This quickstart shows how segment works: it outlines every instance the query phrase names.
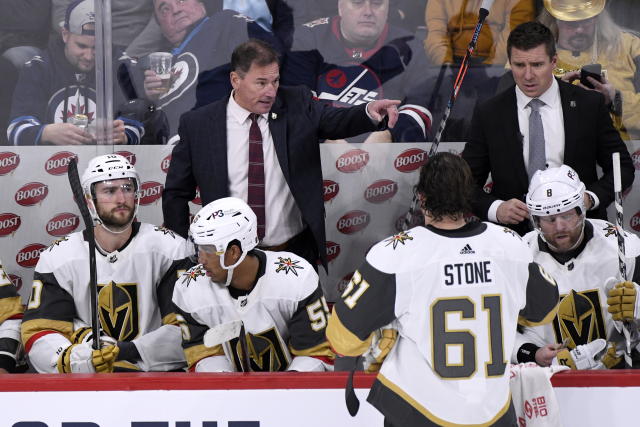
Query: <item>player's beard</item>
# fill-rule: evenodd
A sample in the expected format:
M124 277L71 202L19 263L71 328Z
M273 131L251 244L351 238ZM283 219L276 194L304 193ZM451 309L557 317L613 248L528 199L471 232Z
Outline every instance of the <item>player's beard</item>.
M98 209L98 214L101 220L103 225L109 229L118 230L122 230L127 228L131 223L133 218L134 212L133 208L125 204L114 207L114 208L108 211L105 211L99 208ZM123 217L114 212L115 211L122 208L126 208L129 210L128 214Z

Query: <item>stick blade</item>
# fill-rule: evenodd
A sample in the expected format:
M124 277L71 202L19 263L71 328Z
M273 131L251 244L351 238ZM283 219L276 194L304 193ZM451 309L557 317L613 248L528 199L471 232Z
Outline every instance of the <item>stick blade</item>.
M239 336L242 325L242 320L233 321L217 325L207 330L203 339L205 347L214 347Z

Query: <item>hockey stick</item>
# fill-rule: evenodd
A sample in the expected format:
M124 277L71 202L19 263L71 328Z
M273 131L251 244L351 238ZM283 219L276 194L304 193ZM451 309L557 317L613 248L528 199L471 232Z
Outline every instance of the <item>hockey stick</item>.
M612 155L614 182L614 189L616 216L616 231L618 247L618 253L619 269L620 275L623 281L627 281L627 275L625 259L625 246L623 226L622 188L621 183L620 156L620 152L614 152ZM626 368L632 368L631 349L631 341L629 325L625 321L622 326L622 330L625 340L625 350L624 357Z
M494 0L484 0L480 8L478 21L464 57L460 65L452 90L449 100L428 154L428 159L435 155L437 150L448 120L457 97L465 77L468 70L470 58L475 50L478 38L484 22L488 14ZM418 197L414 190L412 202L403 222L403 230L405 231L410 227L412 219L417 211L418 203Z
M246 337L246 333L245 328L243 323L241 323L239 338L242 355L241 360L241 366L243 372L251 372L250 362L250 358L248 353L248 349Z
M89 268L90 274L89 285L90 289L91 311L92 345L93 349L97 351L100 347L100 338L98 318L97 293L97 281L96 258L95 252L96 248L93 221L88 209L78 174L76 157L70 159L68 166L68 178L73 195L85 225L85 230L89 247Z

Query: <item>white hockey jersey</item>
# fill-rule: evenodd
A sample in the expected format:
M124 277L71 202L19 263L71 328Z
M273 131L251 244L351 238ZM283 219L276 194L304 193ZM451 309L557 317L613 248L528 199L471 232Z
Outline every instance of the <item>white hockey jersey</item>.
M548 322L554 316L558 298L557 286L541 267L534 263L526 245L512 230L487 223L471 223L457 230L440 230L430 226L413 228L384 240L373 247L334 307L327 332L332 347L339 353L351 356L362 354L369 346L372 332L394 320L398 327L398 340L383 363L368 399L395 426L435 425L509 425L515 419L510 404L509 377L506 367L514 344L517 323L531 324Z
M119 250L106 255L96 249L99 318L102 331L118 341L134 341L142 360L137 363L138 368L145 371L168 370L184 367L184 359L180 344L180 334L171 302L171 297L180 262L188 255L185 240L167 229L149 224L134 223L133 237ZM57 352L70 345L69 338L76 327L91 325L91 311L89 281L89 262L88 245L83 232L77 232L57 240L42 252L35 270L33 286L22 328L22 336L30 361L39 372L56 372Z
M237 337L215 347L204 347L203 337L209 328L240 320L244 324L247 347L252 371L281 371L288 370L307 371L332 370L334 355L328 346L325 333L329 311L319 283L317 274L308 262L292 253L252 250L249 255L258 257L260 265L257 282L249 293L235 298L230 293L233 289L212 282L200 263L179 277L174 289L173 300L178 309L179 321L183 322L183 346L190 371L242 371L242 357L241 344Z
M586 243L581 251L563 263L559 262L553 257L545 243L540 240L537 232L533 231L523 237L531 249L535 261L540 264L556 279L561 299L557 315L549 325L524 328L523 332L517 336L517 342L511 361L518 363L517 352L522 344L531 343L539 347L552 343L565 343L571 349L599 338L616 341L620 338L616 331L606 304L607 297L605 289L605 281L611 277L620 278L619 270L617 237L614 225L604 220L586 219L585 234ZM640 238L630 233L625 233L625 253L628 279L637 282L640 278L640 269L636 269L636 259L640 254Z

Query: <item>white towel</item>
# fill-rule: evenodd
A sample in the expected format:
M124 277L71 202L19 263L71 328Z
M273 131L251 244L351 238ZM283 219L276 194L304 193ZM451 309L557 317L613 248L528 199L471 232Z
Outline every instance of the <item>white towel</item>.
M510 385L513 403L518 421L518 427L561 427L559 407L550 379L554 373L570 369L569 367L558 365L547 367L541 367L534 363L525 363L516 365L509 365L510 373Z

